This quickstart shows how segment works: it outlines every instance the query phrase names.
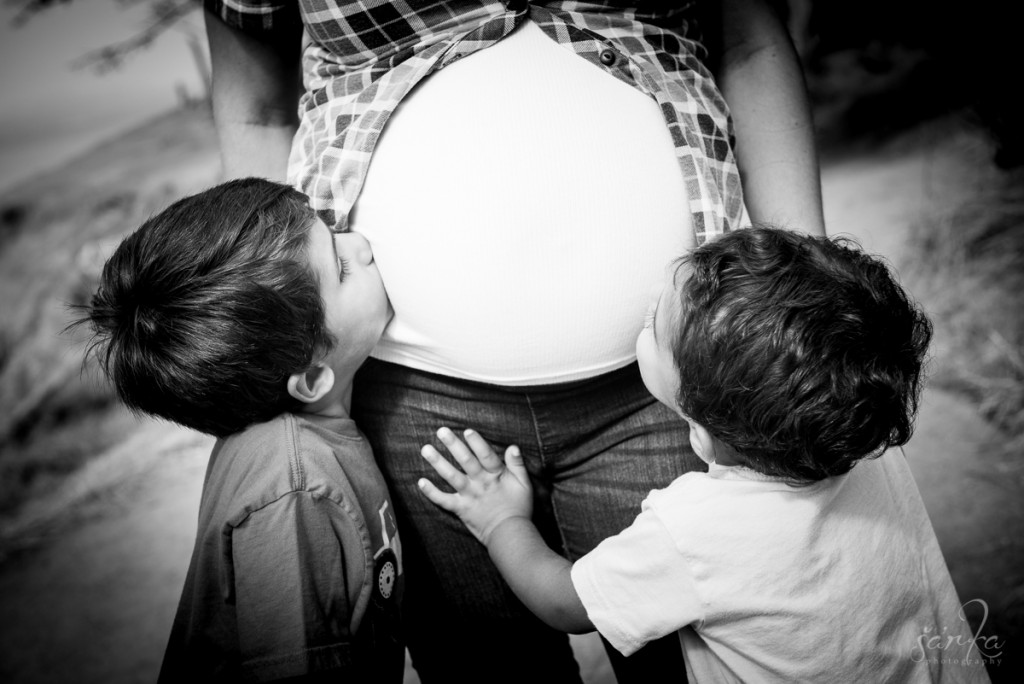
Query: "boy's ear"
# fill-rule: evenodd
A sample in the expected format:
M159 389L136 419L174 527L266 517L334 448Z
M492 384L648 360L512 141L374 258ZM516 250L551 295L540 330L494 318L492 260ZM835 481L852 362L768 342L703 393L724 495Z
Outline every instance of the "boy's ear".
M318 364L307 370L293 374L288 378L287 385L288 393L293 397L303 403L311 404L321 399L333 388L335 377L333 370L325 364Z

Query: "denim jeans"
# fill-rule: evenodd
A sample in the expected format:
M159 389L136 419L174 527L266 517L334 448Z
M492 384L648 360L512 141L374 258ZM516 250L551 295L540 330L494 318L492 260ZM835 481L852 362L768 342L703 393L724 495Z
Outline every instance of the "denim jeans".
M436 438L437 429L445 425L458 433L472 426L502 454L508 444L518 444L535 488L534 520L551 547L573 560L632 523L645 496L688 471L706 468L690 449L686 423L646 392L636 364L586 381L529 387L504 387L454 379L369 359L356 376L352 416L371 443L390 490L402 539L406 590L403 608L407 641L413 664L424 684L463 682L580 682L567 636L547 627L524 608L498 574L485 550L454 516L430 503L415 484L420 477L441 481L419 454L422 444L433 443L443 455L448 453ZM677 635L671 634L626 659L605 644L619 683L686 680Z

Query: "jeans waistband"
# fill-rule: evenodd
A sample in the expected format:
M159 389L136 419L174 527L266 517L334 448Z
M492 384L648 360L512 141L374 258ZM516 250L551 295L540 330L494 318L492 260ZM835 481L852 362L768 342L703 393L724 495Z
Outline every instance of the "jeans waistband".
M561 394L583 394L593 391L600 391L608 386L622 383L629 384L636 382L642 382L638 366L635 361L624 367L589 378L560 383L506 386L453 377L413 368L368 357L363 368L375 374L390 376L420 377L429 382L453 388L464 388L471 391L475 389L514 395L549 396L553 398Z

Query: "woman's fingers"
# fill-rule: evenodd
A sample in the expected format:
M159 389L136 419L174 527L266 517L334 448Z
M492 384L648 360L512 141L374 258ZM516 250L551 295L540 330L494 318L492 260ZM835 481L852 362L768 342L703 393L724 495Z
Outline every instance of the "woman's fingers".
M486 470L493 473L499 472L503 469L503 464L501 460L487 441L478 433L474 430L468 428L464 433L466 441L476 456L481 466Z
M465 475L445 459L441 455L432 445L424 445L421 450L421 455L447 483L453 487L456 491L460 491L466 487L468 481Z
M462 468L465 473L470 476L474 476L482 470L481 464L477 457L469 448L466 444L455 435L453 431L446 427L442 427L437 432L438 437Z

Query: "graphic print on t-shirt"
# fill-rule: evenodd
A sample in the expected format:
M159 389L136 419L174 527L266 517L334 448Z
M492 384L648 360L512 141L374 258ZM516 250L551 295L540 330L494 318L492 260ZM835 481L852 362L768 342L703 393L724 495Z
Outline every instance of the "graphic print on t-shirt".
M375 563L374 568L374 597L380 601L387 602L393 594L398 577L402 573L401 562L401 547L396 523L388 502L384 501L378 512L380 521L381 537L382 544L374 554Z

